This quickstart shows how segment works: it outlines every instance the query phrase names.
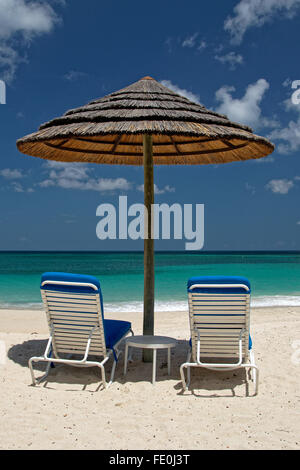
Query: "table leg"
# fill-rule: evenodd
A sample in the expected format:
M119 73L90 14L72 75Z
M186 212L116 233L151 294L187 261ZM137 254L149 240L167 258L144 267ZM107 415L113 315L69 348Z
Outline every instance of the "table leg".
M171 373L171 348L168 348L168 375L172 374Z
M152 381L153 385L155 385L156 375L156 361L157 351L155 348L153 351L153 364L152 377Z
M125 345L125 350L124 365L124 375L126 375L127 371L128 354L128 344Z

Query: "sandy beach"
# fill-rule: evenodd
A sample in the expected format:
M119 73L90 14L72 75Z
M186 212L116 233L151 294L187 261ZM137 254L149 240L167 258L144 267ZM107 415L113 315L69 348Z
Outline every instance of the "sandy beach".
M87 369L72 368L65 366L51 371L48 381L36 387L32 387L27 361L33 355L40 355L44 350L48 332L44 311L0 310L0 340L5 343L7 355L0 366L0 410L1 415L0 444L1 449L249 449L298 449L300 442L299 386L300 354L292 345L300 339L300 307L254 308L251 313L252 333L257 363L260 369L260 387L258 396L253 396L253 383L248 380L243 370L219 373L211 371L195 370L192 374L191 391L182 392L178 366L185 360L189 333L188 312L156 312L156 334L172 336L178 340L177 347L173 352L171 377L167 375L165 350L158 353L157 383L154 387L151 383L151 364L142 364L140 351L135 350L126 378L122 375L123 356L118 365L113 385L105 391L99 385L99 371L93 368ZM136 334L142 334L142 313L122 314L106 314L107 318L125 319L131 321ZM36 364L37 375L41 375L45 365ZM111 360L106 370L111 368Z

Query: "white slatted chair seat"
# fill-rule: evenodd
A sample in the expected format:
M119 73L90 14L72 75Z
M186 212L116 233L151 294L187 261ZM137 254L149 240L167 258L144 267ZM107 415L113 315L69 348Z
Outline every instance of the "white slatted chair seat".
M99 280L92 276L80 275L65 273L43 273L41 283L41 293L47 317L50 333L50 337L44 355L40 357L34 357L29 360L29 365L34 385L47 377L50 368L50 364L63 363L75 366L96 366L100 368L104 387L110 385L113 381L116 364L120 353L118 347L120 343L131 331L131 323L124 321L104 319L102 295ZM37 381L34 376L32 362L44 361L48 363L45 375ZM110 381L106 383L104 365L112 354L114 358ZM102 360L90 360L91 356L103 358ZM72 355L75 359L70 359L65 355Z
M250 297L251 289L249 281L245 278L240 277L216 276L189 278L188 285L188 294L190 329L191 334L190 345L187 360L180 368L183 388L187 389L190 382L190 367L203 367L215 370L230 370L241 367L250 367L253 372L253 376L257 394L258 380L258 370L255 364L251 338L249 333L250 323ZM188 384L186 383L184 373L186 367L188 372Z

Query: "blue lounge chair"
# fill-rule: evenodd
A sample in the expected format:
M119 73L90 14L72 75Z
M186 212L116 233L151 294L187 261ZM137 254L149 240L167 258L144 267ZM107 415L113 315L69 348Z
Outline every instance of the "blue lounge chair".
M187 287L188 293L190 328L191 333L190 346L186 362L181 365L180 370L183 387L185 391L190 383L190 367L199 367L217 370L230 370L249 367L252 372L252 376L255 386L255 395L258 391L258 369L255 363L251 339L249 333L250 311L250 297L251 289L249 281L243 277L213 276L195 277L189 279ZM187 383L184 372L185 367L187 371ZM209 362L204 362L207 358L211 358Z
M50 331L50 337L43 357L30 357L29 364L33 385L40 382L46 378L49 372L51 363L62 363L75 366L96 366L101 369L102 381L105 389L113 382L116 364L120 353L118 349L119 344L131 331L133 335L130 322L104 319L102 295L99 280L92 276L63 273L47 272L42 275L41 284L41 292ZM44 361L48 363L45 374L38 381L34 376L32 362ZM110 381L106 382L104 365L113 354L114 359ZM91 361L90 356L94 356L96 358ZM96 360L103 357L101 361Z

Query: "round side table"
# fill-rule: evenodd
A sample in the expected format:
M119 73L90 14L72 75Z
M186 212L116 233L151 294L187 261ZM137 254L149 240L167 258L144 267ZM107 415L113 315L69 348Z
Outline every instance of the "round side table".
M126 338L125 343L124 373L125 376L127 371L128 355L128 347L146 349L153 349L153 359L152 378L152 382L154 386L156 379L156 365L157 349L168 349L168 376L171 372L171 348L174 348L176 345L176 339L169 337L161 336L143 335L138 336L134 336Z

